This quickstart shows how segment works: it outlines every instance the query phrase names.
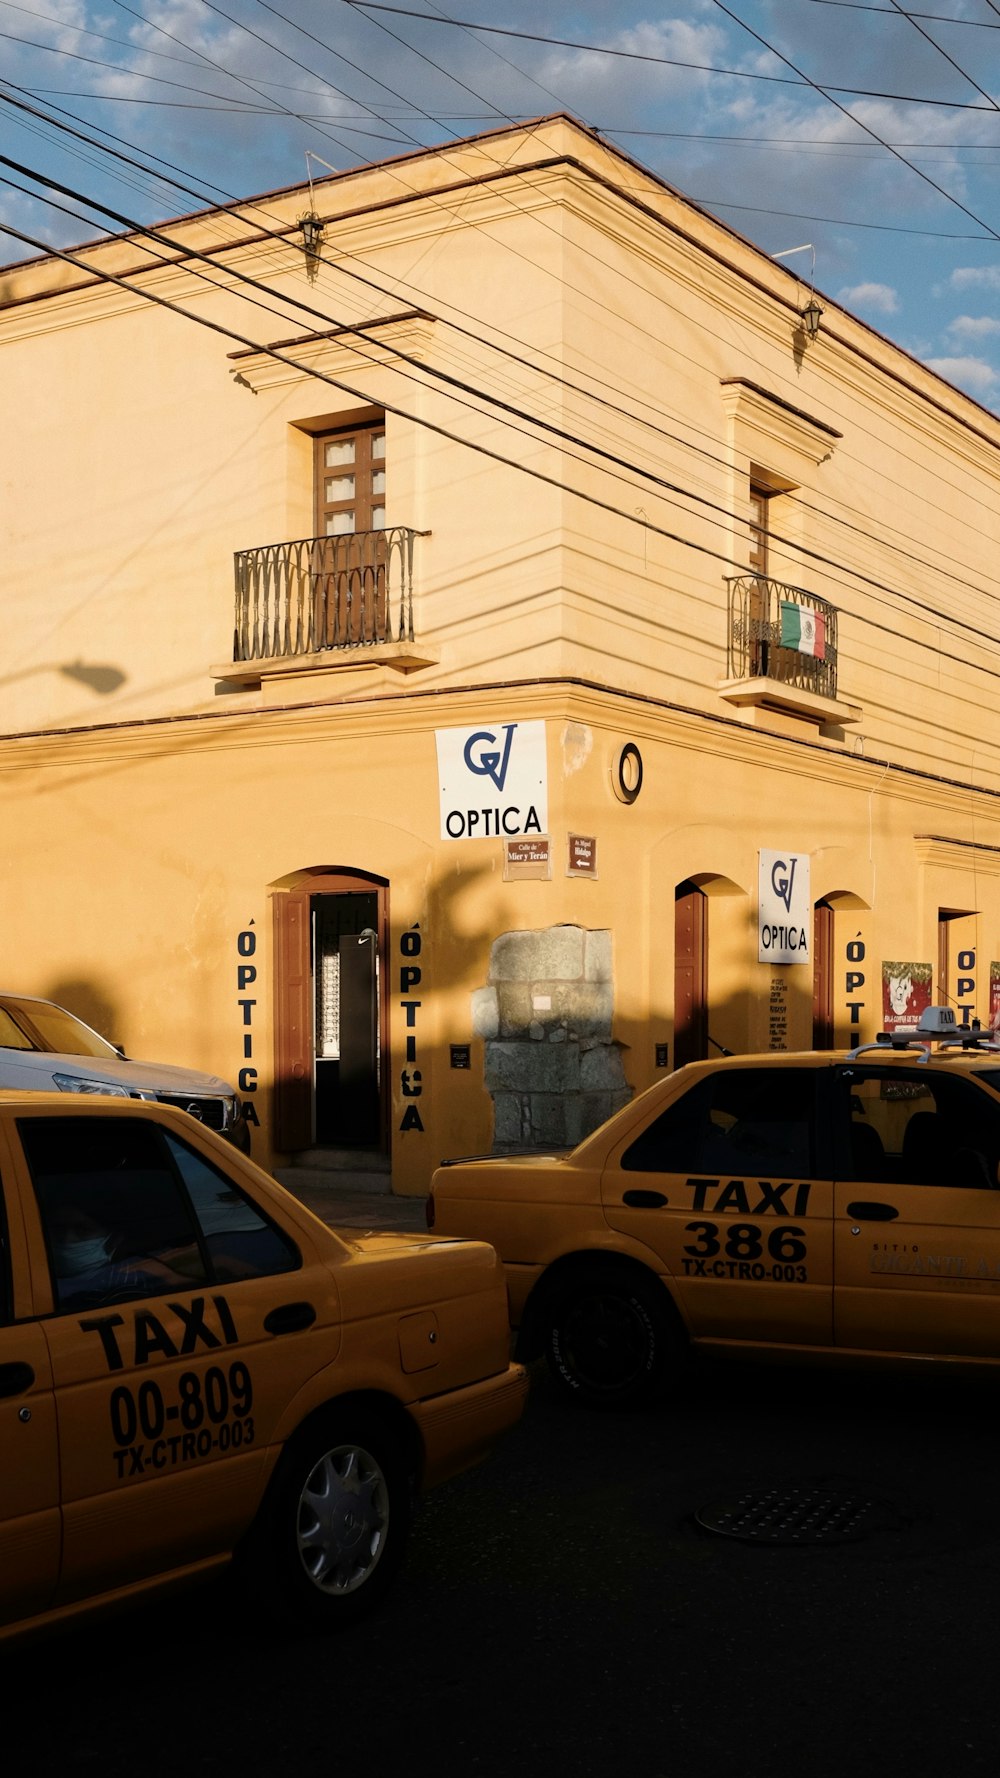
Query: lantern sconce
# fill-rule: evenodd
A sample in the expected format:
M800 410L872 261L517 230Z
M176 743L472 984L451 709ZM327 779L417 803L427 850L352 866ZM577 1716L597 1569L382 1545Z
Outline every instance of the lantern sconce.
M813 340L817 337L823 311L814 294L810 293L810 301L801 313L801 323L807 339Z
M303 249L307 258L314 259L318 254L322 239L324 225L322 220L315 212L310 210L297 219L298 225L302 233Z
M785 250L772 256L775 260L780 260L802 252L810 252L811 258L809 284L809 299L804 309L797 313L797 321L806 339L813 340L817 337L823 311L814 294L815 258L815 248L812 243Z

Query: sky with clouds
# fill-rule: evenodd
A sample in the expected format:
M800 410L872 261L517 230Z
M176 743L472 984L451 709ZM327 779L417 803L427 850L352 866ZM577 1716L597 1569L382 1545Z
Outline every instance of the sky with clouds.
M986 406L1000 410L1000 6L992 0L924 0L921 12L892 0L623 0L534 0L420 0L380 5L342 0L39 0L33 5L0 0L2 155L144 223L304 180L308 164L340 169L558 109L571 112L771 254L808 245L787 264L816 285ZM41 244L74 244L120 224L68 197L60 213L27 174L0 162L0 223ZM0 235L0 261L39 250L11 233ZM133 156L161 169L159 178L130 164Z

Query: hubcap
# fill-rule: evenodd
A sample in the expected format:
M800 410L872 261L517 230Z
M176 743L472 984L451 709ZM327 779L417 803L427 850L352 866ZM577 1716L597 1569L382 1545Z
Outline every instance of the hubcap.
M342 1445L326 1453L314 1466L304 1485L299 1502L296 1531L299 1554L307 1575L319 1589L328 1594L348 1594L358 1589L371 1576L384 1550L389 1521L389 1491L381 1467L368 1451L358 1446Z

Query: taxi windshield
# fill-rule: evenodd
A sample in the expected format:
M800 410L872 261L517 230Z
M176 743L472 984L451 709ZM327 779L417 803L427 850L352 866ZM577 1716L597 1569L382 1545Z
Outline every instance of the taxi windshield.
M63 1008L53 1003L38 1001L25 1003L11 1002L14 1013L27 1019L40 1041L35 1047L54 1053L82 1055L103 1059L120 1059L118 1051L109 1043Z

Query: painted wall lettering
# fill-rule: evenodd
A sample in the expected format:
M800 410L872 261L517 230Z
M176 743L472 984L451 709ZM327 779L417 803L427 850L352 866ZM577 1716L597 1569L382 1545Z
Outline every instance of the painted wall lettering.
M850 1023L852 1044L860 1040L860 1029L861 1015L865 1005L865 999L861 997L861 990L866 986L866 972L858 966L865 962L866 946L859 932L845 946L845 958L847 966L845 972L845 1001Z
M257 965L252 960L256 955L257 937L252 919L248 926L237 935L237 955L236 978L243 1065L239 1068L237 1084L241 1095L255 1095L258 1089L258 1069L253 1065L254 1049L254 1014L257 1004L256 995L250 992L257 980ZM242 1098L243 1113L248 1123L259 1126L259 1120L253 1098Z
M974 1005L976 990L976 951L972 949L963 949L958 952L957 961L956 998L960 1004L961 1011L964 1012L963 1002L972 1001L973 1005L970 1010L974 1011Z
M400 936L399 953L406 961L400 964L398 975L399 1005L404 1017L405 1035L405 1060L400 1076L400 1093L406 1104L399 1125L399 1131L424 1130L418 1102L423 1093L423 1074L418 1062L418 1014L423 1002L413 993L423 982L423 967L417 960L422 954L422 936L417 922Z

